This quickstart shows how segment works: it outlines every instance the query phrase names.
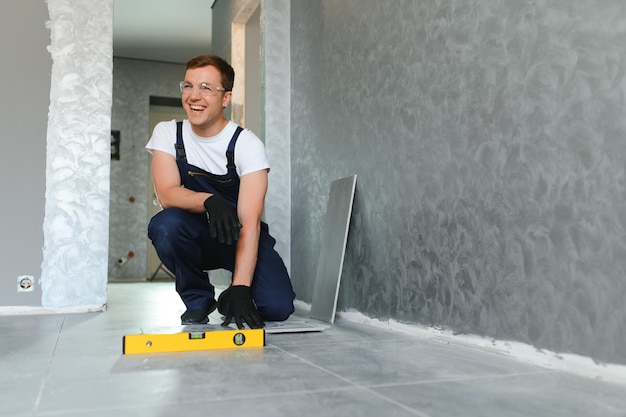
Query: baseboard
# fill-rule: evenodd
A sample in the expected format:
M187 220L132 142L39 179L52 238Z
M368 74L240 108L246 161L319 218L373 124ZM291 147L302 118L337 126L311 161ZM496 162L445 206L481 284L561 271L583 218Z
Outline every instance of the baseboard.
M600 363L592 358L581 355L555 352L533 346L522 342L498 340L481 336L456 334L449 330L413 324L400 323L394 320L383 321L368 317L357 311L338 312L336 316L349 321L364 324L374 327L403 333L449 345L454 345L477 349L509 357L519 361L556 371L561 371L603 381L626 385L626 365L606 363ZM298 306L303 309L307 307L306 303L298 302Z
M626 365L606 363L601 363L589 357L573 354L555 352L533 346L522 342L498 340L477 335L465 334L456 334L449 330L415 324L400 323L394 320L383 321L369 317L357 311L336 312L336 317L352 322L363 324L382 329L394 331L449 345L456 345L509 357L522 362L542 367L550 370L561 371L580 376L608 382L626 385ZM304 313L310 312L311 305L300 300L294 300L294 307Z

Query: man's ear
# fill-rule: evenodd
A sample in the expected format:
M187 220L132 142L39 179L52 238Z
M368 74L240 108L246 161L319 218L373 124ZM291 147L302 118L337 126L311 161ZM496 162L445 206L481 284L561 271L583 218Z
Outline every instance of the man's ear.
M232 99L232 92L230 91L226 91L223 98L222 107L224 108L228 107Z

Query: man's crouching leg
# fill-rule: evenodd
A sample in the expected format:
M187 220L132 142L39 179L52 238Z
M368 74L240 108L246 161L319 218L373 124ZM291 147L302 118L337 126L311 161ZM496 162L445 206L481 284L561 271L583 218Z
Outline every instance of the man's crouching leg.
M148 236L151 240L160 259L169 270L174 273L176 282L176 289L188 310L181 316L181 324L202 324L208 322L208 315L216 308L217 304L214 298L215 292L203 267L206 261L203 257L203 246L208 238L208 227L206 223L206 217L175 208L169 208L159 212L151 219L148 229Z
M258 259L252 286L252 296L262 317L266 321L282 321L287 319L294 311L294 307L293 303L295 296L287 270L280 256L274 249L275 240L269 234L262 232L260 236Z

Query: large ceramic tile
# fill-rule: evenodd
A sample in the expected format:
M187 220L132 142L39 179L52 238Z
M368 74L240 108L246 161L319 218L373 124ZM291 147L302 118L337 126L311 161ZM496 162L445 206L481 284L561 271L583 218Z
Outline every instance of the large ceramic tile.
M85 332L85 333L102 331L103 330L112 330L119 331L127 327L129 328L134 327L147 319L136 318L137 314L129 315L123 315L108 311L106 312L76 314L66 316L63 328L63 333L69 333L73 331Z
M403 383L429 381L442 381L491 376L546 372L543 368L527 365L514 360L458 346L439 344L416 338L409 338L398 341L378 340L338 343L322 350L316 346L297 346L284 349L291 354L356 383L366 386L391 382Z
M109 355L92 355L90 356L64 357L56 357L49 363L47 382L57 384L80 384L97 379L109 379L111 376L111 370L115 365L119 356Z
M626 415L626 402L624 387L559 373L545 373L545 374L466 379L462 381L405 385L391 384L387 386L373 387L371 389L389 398L434 417L475 416L520 417L562 417L568 416L595 417L622 417Z
M266 395L219 398L208 392L201 396L189 396L179 399L179 403L157 403L146 401L142 404L130 407L118 404L111 404L106 408L91 407L87 405L62 413L42 411L37 416L52 416L75 417L88 415L92 417L128 416L137 417L169 417L179 415L191 417L219 416L224 417L237 416L266 417L293 417L376 416L395 417L426 416L367 392L358 388L347 388L338 390L322 390L315 392L277 392Z
M100 332L94 331L95 332L88 331L82 332L78 331L65 333L60 337L57 346L55 357L60 357L71 358L89 356L115 355L122 354L123 341L123 337L126 332L122 329L117 331L108 329Z
M275 394L300 393L320 390L339 389L352 386L345 381L282 352L271 348L266 349L230 350L173 354L135 355L120 357L112 365L110 360L105 360L101 365L78 359L73 363L67 359L52 364L43 394L40 409L48 412L65 410L70 402L73 408L108 407L112 404L121 407L138 407L146 404L172 406L185 403L194 399L204 399L209 393L213 399L223 400L261 397Z
M4 404L0 405L0 416L15 417L31 417L34 415L32 405L22 402L20 403L14 403Z
M311 391L349 386L345 381L316 367L275 349L266 348L263 349L227 350L181 354L169 354L139 357L124 357L118 362L116 371L131 374L139 372L148 377L153 374L167 373L177 380L182 388L193 387L204 392L210 391L219 397L237 396L237 397L265 395L274 392L288 392Z
M5 362L17 363L26 363L34 358L45 357L51 357L54 351L58 339L58 335L42 335L32 339L18 339L11 336L3 336L14 340L3 343L0 347L0 372L3 368Z
M10 363L6 362L0 364L0 416L17 417L24 415L31 415L39 394L42 382L45 377L49 360L33 358L28 363L24 364L17 362Z
M0 394L4 393L7 389L11 389L17 383L23 381L29 384L39 384L41 380L49 370L51 360L51 356L37 355L28 359L22 360L11 360L4 357L0 362Z
M0 370L4 360L23 362L39 355L51 355L55 346L61 330L63 318L59 316L31 315L33 316L0 316Z
M69 410L100 409L107 409L111 407L137 407L147 403L156 405L171 402L176 403L176 399L181 391L175 378L171 378L166 375L156 374L151 378L146 375L139 374L125 375L105 375L96 373L92 376L87 373L75 372L69 369L68 374L61 377L52 376L46 381L46 385L42 393L39 412L56 412L60 414Z
M34 336L38 333L58 332L62 326L64 319L63 315L48 314L36 315L0 315L0 334L4 334L9 331L19 333L23 332L28 333Z

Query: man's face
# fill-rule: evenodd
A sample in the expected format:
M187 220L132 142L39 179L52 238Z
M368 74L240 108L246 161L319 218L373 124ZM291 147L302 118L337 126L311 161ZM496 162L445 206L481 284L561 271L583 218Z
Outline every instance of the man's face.
M225 120L223 116L223 110L230 102L232 95L230 91L224 91L218 90L210 91L211 88L223 88L219 71L214 66L206 66L208 67L196 68L187 70L185 74L184 82L187 87L183 89L182 96L182 103L193 130L197 134L205 137L217 135L224 126L222 122Z

